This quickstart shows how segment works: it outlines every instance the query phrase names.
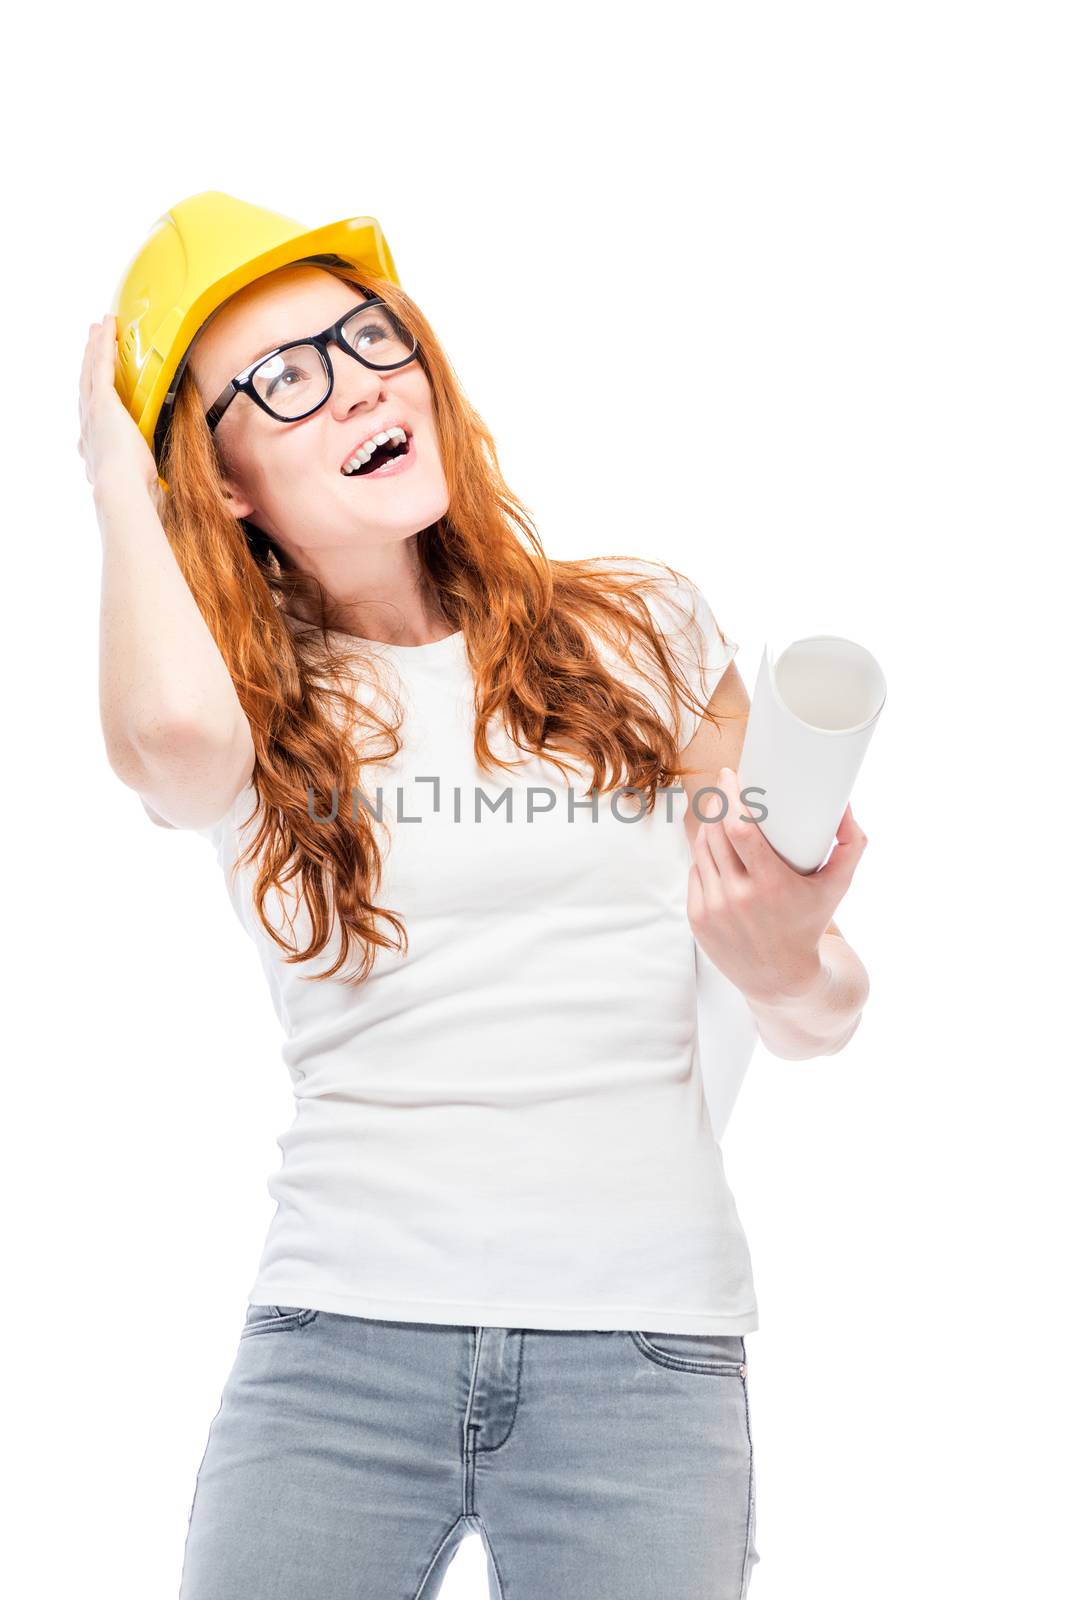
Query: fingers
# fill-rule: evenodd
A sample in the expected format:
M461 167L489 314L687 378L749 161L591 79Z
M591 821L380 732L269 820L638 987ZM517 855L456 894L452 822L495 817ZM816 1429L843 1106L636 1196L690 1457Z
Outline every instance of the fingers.
M98 386L113 385L116 354L116 340L115 317L113 313L105 313L102 321L91 323L83 357L79 381L79 436L77 449L86 466L86 477L92 482L87 453L89 419L94 395Z
M702 874L702 869L699 858L695 856L688 873L687 890L687 916L692 929L703 925L705 917L715 917L718 902L718 893L714 886L710 889Z
M83 434L91 395L92 365L94 355L95 331L98 325L94 323L90 325L89 334L84 352L79 384L79 408L80 424Z
M836 846L831 859L835 859L843 852L847 861L851 861L854 868L867 845L867 837L856 822L852 812L851 805L847 806L836 832Z
M825 888L831 888L839 899L845 894L869 840L853 817L851 806L847 807L836 834L836 844L828 860L815 876Z
M78 452L83 461L87 481L92 481L87 454L87 430L92 388L92 363L94 354L95 332L96 325L92 323L84 352L79 384L79 427Z
M841 843L846 844L860 842L862 847L867 844L867 837L856 822L850 802L847 806L839 825L836 836Z
M719 803L719 809L724 817L729 812L729 799L718 785L702 791L699 806L693 810L698 822L692 846L693 864L697 869L701 883L709 890L717 883L721 875L742 871L741 865L734 853L729 841L725 840L722 833L722 815L718 820L704 815L710 808L709 795L714 794Z
M107 386L113 385L116 350L114 320L111 314L106 314L101 325L96 339L95 366L93 377L93 391L95 395L99 384L101 394L105 393Z
M695 847L695 858L700 865L701 859L710 864L716 876L726 879L734 879L747 877L746 868L726 830L726 820L701 824Z
M737 775L733 769L726 767L720 769L716 786L724 798L723 816L718 820L705 823L700 831L698 842L703 838L720 874L735 877L766 873L778 859L755 822L745 815L740 797Z
M749 872L767 867L776 858L759 827L743 810L737 774L732 768L724 767L719 772L718 785L727 797L728 805L721 826L737 857Z

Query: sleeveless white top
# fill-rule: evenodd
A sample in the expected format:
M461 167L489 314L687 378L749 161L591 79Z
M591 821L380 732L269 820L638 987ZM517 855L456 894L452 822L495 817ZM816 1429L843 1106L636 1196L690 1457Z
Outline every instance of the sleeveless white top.
M569 754L570 774L522 753L494 721L491 747L522 767L488 774L474 764L473 685L462 632L422 647L371 644L402 700L401 752L362 769L360 791L372 805L381 797L383 877L374 901L403 917L409 953L377 950L372 975L360 984L305 979L333 964L337 940L312 962L287 965L250 904L255 867L243 867L229 895L258 949L284 1035L281 1052L295 1095L295 1118L278 1140L283 1162L267 1181L276 1208L248 1300L412 1322L560 1329L629 1329L742 1334L758 1328L750 1258L703 1093L697 1022L697 948L686 912L690 852L684 829L685 791L663 789L643 816L641 796L583 793L593 776ZM701 591L665 577L649 600L657 625L670 634L699 703L706 703L738 647L722 637ZM249 784L222 820L203 830L228 878L256 795ZM290 890L286 905L303 946L308 925ZM632 674L630 680L668 717L669 701ZM682 746L696 730L697 717L681 707ZM284 928L277 898L267 897L273 925ZM604 646L618 673L632 669Z

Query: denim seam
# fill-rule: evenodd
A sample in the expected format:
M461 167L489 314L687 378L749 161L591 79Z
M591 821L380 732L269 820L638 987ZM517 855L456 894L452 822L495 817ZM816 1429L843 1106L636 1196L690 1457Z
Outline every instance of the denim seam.
M519 1336L520 1340L516 1377L516 1398L508 1431L494 1446L482 1446L476 1443L475 1450L479 1455L493 1453L503 1447L507 1443L514 1428L522 1400L522 1375L526 1344L525 1330L520 1330Z
M461 1432L462 1484L462 1504L467 1515L469 1506L473 1509L475 1502L475 1448L472 1442L472 1428L470 1420L474 1406L474 1380L481 1346L482 1332L481 1327L475 1326L472 1330L469 1388Z
M743 1555L741 1585L739 1592L739 1600L745 1600L748 1584L748 1575L749 1561L752 1539L753 1517L753 1497L754 1457L747 1378L743 1376L742 1382L745 1405L746 1428L749 1445L749 1471L747 1501L747 1520L745 1544ZM745 1365L747 1370L748 1362L746 1356ZM742 1341L744 1354L744 1337Z
M319 1315L318 1308L306 1311L260 1319L254 1322L244 1324L239 1337L243 1339L256 1334L283 1330L290 1331L309 1326Z
M201 1478L212 1439L212 1431L225 1403L225 1394L221 1400L218 1408L208 1430L206 1443L196 1475L193 1495L187 1521L187 1532L191 1525Z
M465 1520L464 1515L459 1515L446 1531L439 1542L426 1568L413 1597L413 1600L419 1600L443 1550L448 1543L457 1525Z
M731 1375L740 1376L745 1363L725 1361L707 1362L680 1356L670 1352L663 1351L645 1339L639 1331L629 1330L630 1336L640 1353L647 1359L669 1368L716 1376Z
M471 1513L466 1520L476 1522L490 1559L500 1594L500 1600L506 1600L506 1591L500 1566L487 1529L481 1515L477 1513Z

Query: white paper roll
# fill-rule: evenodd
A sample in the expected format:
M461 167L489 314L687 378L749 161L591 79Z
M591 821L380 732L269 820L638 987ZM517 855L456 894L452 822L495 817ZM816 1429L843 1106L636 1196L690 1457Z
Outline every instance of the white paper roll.
M768 841L795 870L808 873L819 869L829 854L887 693L884 676L872 653L853 641L833 636L812 636L791 643L776 660L765 645L738 769L739 794L752 790L747 810L759 817L764 806L769 814L758 824ZM717 1140L722 1137L759 1037L753 1015L741 992L723 976L695 941L698 1046L706 1104ZM723 804L705 795L700 808L707 815L717 815Z
M758 824L765 837L792 867L807 874L818 869L829 853L886 697L886 681L875 657L858 643L834 636L815 636L792 642L776 660L765 645L738 769L739 790L749 810L759 816L758 806L767 807L768 816ZM754 791L751 804L746 801L746 789Z

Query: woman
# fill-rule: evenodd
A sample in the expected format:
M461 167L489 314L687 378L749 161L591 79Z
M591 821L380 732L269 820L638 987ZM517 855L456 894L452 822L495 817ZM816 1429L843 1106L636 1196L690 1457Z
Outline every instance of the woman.
M853 1034L867 993L864 969L831 920L866 842L847 811L831 861L810 878L790 871L742 813L735 775L749 702L705 596L674 570L642 557L553 561L500 475L492 441L419 309L401 288L378 224L361 218L314 231L214 192L173 207L127 270L112 314L91 329L81 380L81 446L103 536L101 715L110 762L160 825L197 830L214 845L236 910L261 952L298 1108L269 1188L278 1203L192 1501L181 1588L184 1600L270 1600L313 1578L321 1594L429 1600L464 1534L482 1536L493 1590L511 1600L691 1600L744 1595L757 1557L745 1334L758 1327L748 1251L705 1107L694 1044L695 941L748 1002L770 1049L791 1058L834 1052ZM582 398L565 384L548 436L566 443Z

